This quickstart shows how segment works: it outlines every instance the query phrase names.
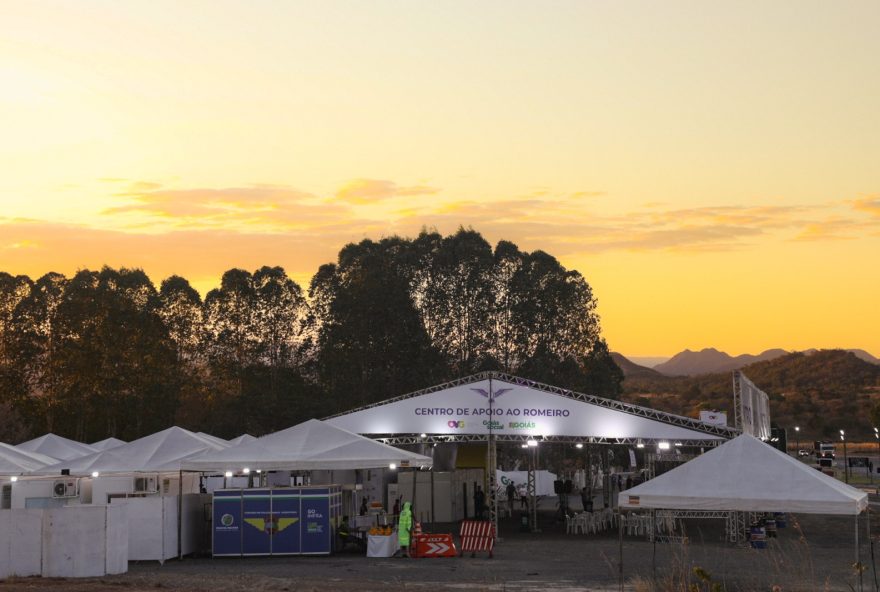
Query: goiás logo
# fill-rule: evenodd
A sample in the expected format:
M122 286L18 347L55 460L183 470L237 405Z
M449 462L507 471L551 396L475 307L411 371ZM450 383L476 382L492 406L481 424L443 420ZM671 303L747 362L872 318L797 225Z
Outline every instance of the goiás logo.
M537 427L536 422L509 422L508 427L514 429L533 429Z
M447 424L449 428L457 429L461 429L465 427L465 422L462 420L450 420Z

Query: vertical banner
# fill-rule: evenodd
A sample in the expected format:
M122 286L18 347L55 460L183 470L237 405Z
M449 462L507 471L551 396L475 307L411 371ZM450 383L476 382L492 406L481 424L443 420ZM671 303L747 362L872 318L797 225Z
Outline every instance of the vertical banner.
M272 489L272 510L277 525L272 544L272 555L296 555L301 552L300 539L301 516L300 511L300 489Z
M213 498L213 544L212 548L213 556L240 556L242 552L242 494L240 490L232 491L221 491L214 491Z
M330 488L311 488L303 491L301 498L301 554L329 554L331 550L330 505Z
M243 490L243 524L242 551L243 555L269 555L271 551L271 540L276 528L275 518L272 513L271 502L271 490L267 489Z
M631 468L635 469L637 466L635 451L633 449L629 449L629 453L630 465Z

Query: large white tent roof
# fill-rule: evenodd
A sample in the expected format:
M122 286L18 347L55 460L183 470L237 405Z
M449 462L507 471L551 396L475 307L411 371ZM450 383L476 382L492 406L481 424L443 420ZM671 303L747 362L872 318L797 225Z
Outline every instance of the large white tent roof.
M206 453L183 461L183 469L220 472L228 470L238 471L244 468L267 470L361 469L386 467L390 464L417 466L431 466L431 458L374 441L321 421L313 419L284 430L220 451Z
M249 434L246 433L239 436L229 440L230 445L237 445L257 440L257 438Z
M0 475L17 475L36 470L48 465L56 463L57 459L37 453L25 451L4 443L0 443Z
M462 436L493 436L500 440L522 440L535 437L550 439L588 439L610 443L633 443L669 440L687 442L692 445L734 437L737 432L725 426L709 425L697 420L622 402L576 392L497 372L485 372L421 390L328 418L324 421L355 433L375 436L415 435L426 434L429 439Z
M744 434L664 474L619 494L620 507L759 512L780 512L857 515L868 506L868 495L819 471L749 435Z
M90 444L91 447L100 450L107 450L126 444L126 442L122 440L112 437Z
M43 468L36 472L42 474L58 473L63 469L69 469L72 475L88 475L94 472L103 473L160 472L181 470L181 460L209 450L219 450L227 446L212 439L205 438L180 427L172 427L167 429L120 446L69 461L65 461Z
M20 450L42 454L60 460L68 460L84 456L99 451L97 449L85 444L50 433L15 446Z

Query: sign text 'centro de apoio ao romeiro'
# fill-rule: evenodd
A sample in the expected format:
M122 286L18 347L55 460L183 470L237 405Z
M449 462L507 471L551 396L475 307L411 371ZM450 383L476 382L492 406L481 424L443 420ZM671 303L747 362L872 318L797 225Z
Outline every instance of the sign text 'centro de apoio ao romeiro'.
M643 417L523 385L514 384L497 379L486 379L409 397L404 397L371 407L330 418L328 423L359 434L487 434L491 433L531 436L565 436L687 439L697 437L711 440L712 436L675 425L666 424Z

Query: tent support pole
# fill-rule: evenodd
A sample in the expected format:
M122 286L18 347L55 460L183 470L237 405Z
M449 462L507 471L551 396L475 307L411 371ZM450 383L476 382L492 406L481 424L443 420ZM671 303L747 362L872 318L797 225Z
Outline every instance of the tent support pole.
M619 577L619 588L620 592L624 592L624 579L623 556L623 531L624 527L623 520L624 516L622 512L618 512L619 547L619 561L618 565Z
M855 537L854 535L855 543L855 566L858 572L859 592L863 592L863 572L860 560L859 535L859 514L856 514L855 519Z
M182 502L183 486L183 471L179 470L178 504L177 529L178 559L182 560L183 556L182 549L182 512L183 506Z
M651 513L651 528L652 550L652 579L656 584L656 566L657 534L655 530L656 528L656 510L652 508Z
M874 588L875 592L880 591L880 585L878 585L878 580L874 555L874 543L871 536L870 515L870 505L866 512L866 525L867 537L869 544L872 566L872 570L874 582Z
M430 493L431 513L430 511L431 529L433 533L435 522L435 511L434 488L434 471L432 466L430 470L430 483L431 489Z

